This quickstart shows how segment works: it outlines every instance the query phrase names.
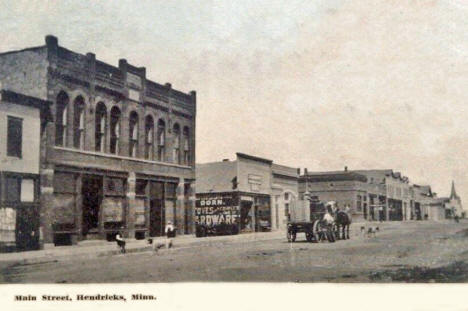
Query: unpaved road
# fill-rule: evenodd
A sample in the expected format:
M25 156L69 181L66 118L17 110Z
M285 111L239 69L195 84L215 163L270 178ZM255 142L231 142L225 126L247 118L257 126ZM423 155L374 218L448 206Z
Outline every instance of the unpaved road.
M239 281L294 282L468 282L468 222L458 223L411 222L407 223L396 222L380 224L381 231L374 237L361 236L355 226L351 240L332 243L307 243L303 237L299 235L297 243L287 243L283 234L273 233L274 239L266 241L257 241L206 246L195 246L170 250L162 250L156 255L149 252L110 256L84 260L68 260L31 265L10 265L1 267L0 282L5 283L73 283L128 282Z

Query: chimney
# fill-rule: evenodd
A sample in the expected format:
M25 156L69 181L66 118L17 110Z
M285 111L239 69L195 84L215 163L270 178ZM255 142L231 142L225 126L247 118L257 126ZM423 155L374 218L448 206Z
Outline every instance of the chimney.
M49 47L57 47L58 45L58 38L52 35L47 35L45 38L46 45Z
M48 35L45 37L45 41L47 49L47 55L49 60L58 56L58 38L54 36L50 35Z
M308 171L307 168L304 168L304 175L308 175Z
M346 165L344 168L345 173L346 172L348 171L348 167Z
M301 169L299 168L297 168L297 175L300 175L301 173Z

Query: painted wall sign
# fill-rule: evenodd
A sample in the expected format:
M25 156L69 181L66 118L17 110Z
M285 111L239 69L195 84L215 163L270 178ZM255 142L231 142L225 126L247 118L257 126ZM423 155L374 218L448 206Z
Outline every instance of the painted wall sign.
M143 88L142 87L142 82L141 78L137 75L133 74L129 72L127 72L127 82L129 85L129 86L139 89Z
M236 200L231 196L214 196L212 197L199 198L196 200L195 215L195 220L198 224L209 225L229 224L233 224L237 223L240 215L240 209L238 205Z

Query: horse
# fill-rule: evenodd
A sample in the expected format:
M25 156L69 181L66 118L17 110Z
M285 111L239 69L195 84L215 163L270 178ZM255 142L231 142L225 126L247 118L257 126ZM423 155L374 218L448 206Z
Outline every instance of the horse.
M346 210L340 210L337 208L335 208L335 222L336 230L337 234L336 235L338 239L350 239L350 233L349 235L350 227L350 226L352 222L351 214L348 207ZM341 236L340 233L340 228L341 230Z

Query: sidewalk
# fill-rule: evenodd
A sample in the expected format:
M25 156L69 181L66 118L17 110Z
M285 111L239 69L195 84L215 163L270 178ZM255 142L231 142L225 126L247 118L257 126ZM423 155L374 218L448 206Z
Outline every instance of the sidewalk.
M103 240L94 240L90 241L81 241L78 245L70 246L59 246L48 249L32 251L9 253L0 253L0 262L5 262L21 264L35 264L72 259L88 259L119 254L120 252L115 242L110 242ZM200 246L210 246L220 244L228 244L267 240L271 240L285 238L285 232L281 231L276 231L272 232L265 232L249 233L227 236L218 236L197 238L193 235L184 235L174 238L175 249ZM126 246L127 253L132 253L143 252L152 250L152 246L147 243L147 240L140 240L128 239ZM153 243L164 244L166 239L163 237L153 238Z

